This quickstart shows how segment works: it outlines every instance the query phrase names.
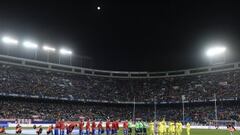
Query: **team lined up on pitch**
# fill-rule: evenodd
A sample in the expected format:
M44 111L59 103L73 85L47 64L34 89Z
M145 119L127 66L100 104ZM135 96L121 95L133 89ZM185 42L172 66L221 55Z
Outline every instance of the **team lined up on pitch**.
M164 120L157 122L158 121L152 122L154 121L148 122L143 121L139 120L134 125L131 120L129 121L125 121L121 122L123 125L123 130L119 130L119 120L111 121L108 119L105 124L104 126L101 120L97 123L98 122L87 120L85 123L82 118L79 122L65 122L64 120L60 120L56 122L55 126L51 125L47 128L46 133L48 135L71 135L74 129L77 129L79 135L100 135L104 134L109 135L116 135L121 132L125 135L133 135L131 134L140 135L182 135L183 130L183 126L181 122L176 122L170 121L167 126L167 122ZM35 124L32 128L36 130L36 135L40 135L43 133L43 129L41 125L37 127ZM19 135L21 134L23 129L22 128L20 124L17 124L16 129L16 134ZM190 135L190 123L186 123L186 131L187 135ZM4 128L0 128L1 133L6 133ZM135 132L132 131L135 130Z

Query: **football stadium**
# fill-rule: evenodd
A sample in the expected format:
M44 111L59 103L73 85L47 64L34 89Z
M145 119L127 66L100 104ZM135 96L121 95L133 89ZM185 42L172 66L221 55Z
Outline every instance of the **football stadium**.
M64 122L65 135L69 126L74 123L74 127L73 134L79 134L79 124L82 119L83 124L83 135L89 128L89 132L95 131L98 135L98 125L101 121L104 135L108 127L112 130L115 128L113 123L117 122L118 134L123 134L125 122L128 122L128 129L132 127L132 131L137 132L136 128L143 128L139 134L143 134L150 133L151 123L154 134L161 132L161 122L166 123L166 129L171 129L169 124L182 123L181 127L180 134L187 135L186 128L187 123L191 124L191 131L193 135L204 134L227 134L227 125L232 124L237 128L239 124L239 115L238 90L237 92L240 70L239 63L235 63L223 65L178 71L157 73L145 72L124 72L97 70L56 64L9 56L0 55L1 95L1 127L5 127L6 134L15 134L18 124L22 127L22 134L35 134L33 126L42 126L44 135L49 126L53 125L54 130L58 121ZM172 134L166 131L161 134ZM88 121L91 126L87 128ZM139 123L144 124L139 127ZM110 125L106 124L110 121ZM138 88L138 91L133 90Z
M216 0L205 2L196 2L183 0L175 1L154 2L128 1L112 2L104 0L90 0L86 3L79 1L70 0L65 2L55 1L42 2L44 1L0 2L0 135L240 135L240 45L239 36L240 10L237 1Z

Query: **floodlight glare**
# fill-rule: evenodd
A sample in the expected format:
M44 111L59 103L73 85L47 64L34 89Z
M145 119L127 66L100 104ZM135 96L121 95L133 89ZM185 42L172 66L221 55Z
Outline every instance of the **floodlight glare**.
M13 45L18 45L19 41L13 38L7 36L3 36L5 37L2 37L2 42L6 44Z
M24 47L32 49L34 49L38 48L38 44L28 41L24 41L26 42L23 42Z
M222 46L216 46L218 47L213 47L207 50L206 54L208 57L212 57L222 54L226 51L226 48Z
M55 48L44 45L43 48L43 50L48 51L55 52L56 49Z
M72 51L64 49L60 49L60 53L63 55L72 55Z

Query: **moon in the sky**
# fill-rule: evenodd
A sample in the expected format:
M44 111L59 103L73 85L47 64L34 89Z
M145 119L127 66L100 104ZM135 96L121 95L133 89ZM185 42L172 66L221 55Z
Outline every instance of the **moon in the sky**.
M99 6L97 6L97 10L100 10L102 8Z

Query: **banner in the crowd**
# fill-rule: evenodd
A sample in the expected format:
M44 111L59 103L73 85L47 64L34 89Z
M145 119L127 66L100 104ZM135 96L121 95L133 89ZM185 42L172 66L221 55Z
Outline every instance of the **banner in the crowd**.
M8 122L6 121L0 121L0 127L8 127Z
M17 119L15 123L22 124L31 124L32 123L32 119Z
M0 119L0 123L2 121L15 121L17 119Z

